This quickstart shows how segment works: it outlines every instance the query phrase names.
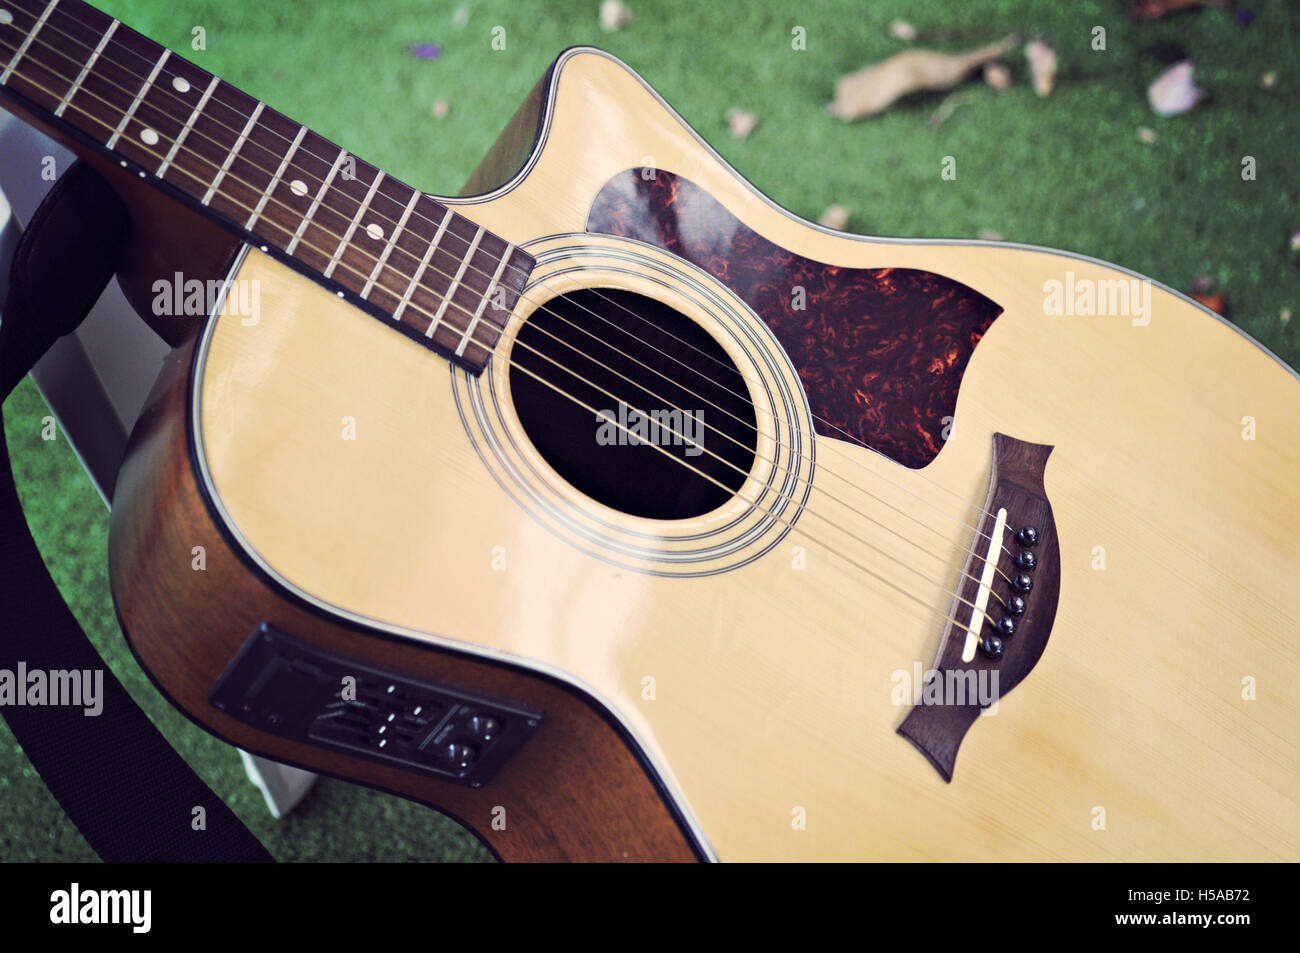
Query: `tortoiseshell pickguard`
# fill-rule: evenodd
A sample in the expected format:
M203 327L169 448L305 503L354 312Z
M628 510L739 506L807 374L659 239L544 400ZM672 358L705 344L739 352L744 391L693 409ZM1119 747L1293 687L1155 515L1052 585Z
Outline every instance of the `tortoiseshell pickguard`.
M953 415L963 373L975 347L1003 308L965 285L941 275L914 269L862 269L833 266L791 253L749 229L709 194L685 178L657 169L651 177L634 168L615 176L599 192L588 217L587 232L633 238L665 249L711 273L749 305L770 328L791 359L804 386L819 434L843 439L846 433L907 467L922 468L937 455L943 444L944 418Z

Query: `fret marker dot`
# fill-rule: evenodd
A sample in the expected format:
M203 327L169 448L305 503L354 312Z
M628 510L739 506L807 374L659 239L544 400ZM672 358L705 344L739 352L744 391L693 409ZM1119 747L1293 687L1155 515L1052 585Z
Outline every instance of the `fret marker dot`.
M295 179L290 183L290 188L294 195L298 196L302 196L306 194L308 190L307 185L301 180Z
M8 9L0 9L0 25L10 25L13 21L13 15Z
M145 128L140 135L141 140L147 145L156 145L159 141L159 136L157 132L150 128Z
M384 230L378 224L372 223L366 226L366 232L371 238L377 241L382 239L384 235Z
M172 84L175 90L181 93L185 93L189 91L191 87L190 83L182 77L173 77Z

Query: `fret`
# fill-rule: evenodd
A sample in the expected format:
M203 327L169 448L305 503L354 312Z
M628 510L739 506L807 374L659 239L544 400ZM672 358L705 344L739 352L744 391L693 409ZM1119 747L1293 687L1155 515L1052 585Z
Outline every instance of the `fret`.
M217 77L214 76L186 121L178 137L176 137L156 173L159 178L164 177L167 168L173 161L178 151L191 131L196 120L211 97L219 81Z
M331 257L323 273L324 277L329 278L338 264L340 257L348 246L355 232L358 223L367 211L376 191L384 177L384 173L377 172L356 215L352 218L334 253Z
M261 215L270 197L270 193L283 175L307 130L305 126L300 126L299 130L290 147L284 156L272 178L271 188L264 190L255 207L244 226L246 230L251 231L254 224Z
M159 48L123 25L109 32L112 21L105 16L100 30L93 29L91 19L74 14L66 0L61 0L61 8L52 16L49 28L66 35L63 50L79 50L77 65L89 59L99 41L109 35L98 57L75 89L68 88L67 103L64 118L100 143L107 143L128 109L150 66L162 52ZM137 62L137 50L147 57L137 73L123 64ZM77 75L70 73L63 87L69 87ZM64 53L50 61L64 64Z
M369 276L359 297L366 299L371 292L380 273L400 238L410 216L421 196L420 191L412 190L412 194L399 219L387 245L382 252Z
M182 137L191 118L193 102L201 96L197 88L191 97L183 98L175 92L172 81L182 78L187 86L191 80L201 89L213 80L210 75L175 56L169 56L147 84L131 115L125 117L116 148L120 155L146 170L165 176L181 149L175 145ZM148 72L150 65L160 58L160 47L133 31L120 29L105 50L101 62L113 56L121 63L134 63L140 71L129 87L133 91L141 82L140 75ZM205 187L217 170L221 158L219 154L202 167L183 169L193 177L186 181L175 175L168 181L189 191ZM93 73L101 73L97 66Z
M158 74L170 55L170 50L164 50L162 55L155 64L151 71L106 145L110 150L114 148L123 131L127 126Z
M0 84L5 84L14 71L19 61L27 51L55 8L58 0L50 0L37 20L33 29L28 33L0 76Z
M414 197L414 205L403 226L395 230L389 240L380 251L381 256L387 252L387 259L379 269L371 269L373 284L365 300L391 314L397 309L413 275L438 232L438 226L446 216L446 207L427 196L390 179L379 192L393 200L390 205L403 210ZM426 266L422 288L417 288L407 307L431 315L437 305L436 294L430 294L430 275L439 270L439 252L435 248ZM448 258L446 284L456 261L443 251L442 255ZM445 248L447 240L445 235L439 238L441 248ZM448 230L458 217L453 214ZM377 195L373 208L380 203Z
M292 255L313 216L330 186L341 165L349 154L346 150L340 150L338 155L312 201L306 213L294 233L293 237L286 250L288 254Z
M453 214L450 208L447 208L433 239L427 247L419 262L418 268L410 280L409 284L392 316L395 321L400 321L403 312L410 302L413 294L420 285L420 281L450 222Z
M484 234L484 228L478 227L465 256L462 260L435 314L429 327L425 332L426 337L432 337L442 320L450 304L470 262Z
M114 32L120 24L118 20L113 20L93 51L91 56L57 106L54 111L54 116L61 116L73 97L79 90L102 53L104 48L112 37Z
M350 238L350 246L362 263L357 291L363 290L368 275L374 271L374 265L384 253L393 248L395 236L393 229L413 191L409 187L385 177L371 196L364 209L358 208L356 222L357 226Z
M43 42L39 40L29 45L21 60L1 88L26 97L39 108L50 109L58 102L60 93L75 75L82 62L78 59L60 69L54 68L64 61ZM16 7L8 13L12 20L0 24L0 71L4 71L6 63L16 61L25 36L29 38L35 28L38 14Z
M253 112L249 117L242 130L239 134L232 150L230 150L218 171L217 175L201 199L201 204L208 205L228 172L242 146L247 139L249 134L264 106L263 102L258 102Z
M508 243L502 253L497 267L492 277L487 290L481 297L478 306L462 336L461 340L455 352L456 356L463 356L481 319L485 308L489 301L513 250L513 246Z

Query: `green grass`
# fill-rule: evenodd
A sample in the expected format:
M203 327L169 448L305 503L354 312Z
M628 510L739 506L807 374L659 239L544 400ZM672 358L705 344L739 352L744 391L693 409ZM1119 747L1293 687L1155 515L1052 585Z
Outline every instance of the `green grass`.
M1300 124L1297 120L1299 12L1288 0L1246 0L1256 19L1244 27L1227 11L1203 10L1147 25L1128 22L1125 0L1054 3L1001 0L736 4L626 0L636 19L620 33L603 34L596 23L597 0L545 4L536 0L471 1L468 25L453 27L454 2L315 3L310 0L194 0L100 0L97 5L397 176L430 192L455 193L551 60L566 46L590 43L612 51L642 73L738 170L781 204L813 220L831 203L850 208L850 230L881 236L972 238L989 228L1007 239L1074 251L1113 261L1185 291L1199 273L1213 276L1230 296L1233 321L1293 366L1300 364L1300 321L1282 322L1281 310L1300 311L1300 261L1288 239L1300 226ZM27 382L6 406L6 424L17 478L33 530L65 595L118 676L190 762L281 859L482 859L478 843L427 809L338 782L324 781L289 821L271 821L232 750L192 726L157 696L133 662L114 624L104 569L107 517L65 442L38 439L44 404ZM886 31L894 18L905 18L924 32L923 44L953 51L1011 34L1048 39L1061 54L1057 90L1048 100L1033 94L1021 54L1009 58L1017 82L1007 93L968 83L969 101L934 131L926 126L944 94L912 96L878 118L846 126L823 111L837 76L906 48ZM89 859L93 856L51 799L6 730L0 728L0 845L5 859ZM1196 81L1211 97L1190 114L1161 120L1147 106L1145 87L1164 67L1159 51L1174 45L1197 61ZM754 111L760 122L747 141L730 140L724 114L733 107ZM438 60L419 60L407 48L422 41L443 47ZM943 156L956 158L957 180L940 180ZM189 49L194 26L206 29L207 51ZM1107 29L1107 51L1091 50L1092 28ZM430 104L442 97L452 108L444 121L432 118ZM791 50L792 27L806 29L807 50ZM1258 179L1242 181L1241 161L1255 156ZM506 50L489 45L494 26L506 27ZM1275 88L1261 89L1261 74L1277 73ZM1140 142L1139 127L1155 130L1155 144Z

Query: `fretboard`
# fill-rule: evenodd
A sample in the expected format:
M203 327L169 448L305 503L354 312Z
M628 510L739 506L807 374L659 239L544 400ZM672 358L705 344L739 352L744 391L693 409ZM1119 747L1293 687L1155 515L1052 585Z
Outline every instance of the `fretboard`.
M345 150L79 0L0 0L0 96L14 97L31 112L95 148L107 151L123 166L152 181L267 252L281 258L395 328L476 373L484 368L534 264L531 256L430 197L390 177Z

